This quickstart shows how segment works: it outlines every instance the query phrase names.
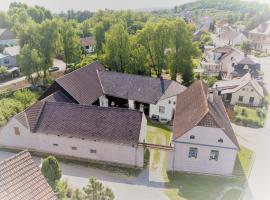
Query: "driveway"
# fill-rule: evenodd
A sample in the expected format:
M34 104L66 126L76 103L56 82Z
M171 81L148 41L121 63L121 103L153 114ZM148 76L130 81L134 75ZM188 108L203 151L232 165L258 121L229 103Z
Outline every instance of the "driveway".
M168 199L164 193L163 190L162 184L154 182L149 182L149 174L148 170L144 170L138 177L133 178L109 172L82 166L70 164L60 163L60 165L62 172L62 179L68 179L68 182L75 188L83 188L88 182L89 177L94 176L106 186L112 189L114 193L116 200L148 200L152 199L157 200L166 200ZM0 151L0 161L15 154L13 153ZM38 166L40 167L41 159L37 157L33 157Z

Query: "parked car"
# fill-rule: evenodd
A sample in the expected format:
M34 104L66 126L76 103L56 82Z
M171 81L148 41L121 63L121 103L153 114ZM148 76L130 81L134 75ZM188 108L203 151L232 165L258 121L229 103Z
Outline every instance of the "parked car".
M55 66L55 67L50 68L48 71L51 72L57 71L61 68Z

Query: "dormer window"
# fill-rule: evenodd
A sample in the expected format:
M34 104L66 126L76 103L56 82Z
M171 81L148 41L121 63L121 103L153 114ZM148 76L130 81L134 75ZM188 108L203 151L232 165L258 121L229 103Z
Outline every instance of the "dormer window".
M223 143L223 139L221 137L218 141L219 143Z
M190 139L195 139L195 137L196 136L192 135L191 134Z

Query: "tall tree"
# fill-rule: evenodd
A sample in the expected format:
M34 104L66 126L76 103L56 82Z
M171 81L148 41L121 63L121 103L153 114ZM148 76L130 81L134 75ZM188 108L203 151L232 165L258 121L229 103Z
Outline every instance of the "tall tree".
M80 60L81 52L80 39L76 31L75 25L74 22L70 21L63 23L61 27L60 33L62 39L64 58L65 63L66 61L66 66L68 66L68 64L77 62Z
M166 68L166 49L169 47L170 43L170 37L171 33L170 29L170 23L169 21L164 19L158 22L148 22L144 28L140 31L138 35L139 39L139 42L144 46L147 51L147 55L149 62L149 66L155 71L157 76L161 76L162 70Z
M57 46L58 43L59 45L59 32L58 27L59 27L56 19L52 19L54 20L45 20L45 21L41 23L40 30L40 48L39 50L44 59L43 60L42 66L43 72L43 77L44 81L46 79L47 71L53 64L53 60L55 57Z
M57 182L58 181L60 180L61 176L61 172L59 164L57 160L54 156L49 156L42 161L42 165L41 170L43 175L44 175L48 182L50 186L54 189L56 188Z
M93 177L91 178L90 178L87 186L83 188L83 190L85 194L85 200L112 200L114 199L114 195L110 188L103 188L105 187L101 183L96 180L97 179Z
M41 65L42 64L42 60L41 56L37 50L30 47L31 46L27 44L25 45L24 45L20 52L19 59L18 58L21 71L25 74L28 80L31 84L35 86L40 81L41 77L40 71L42 70Z
M95 49L98 55L100 55L103 51L103 45L105 41L105 30L104 26L102 22L101 22L97 24L96 25L94 28L94 34L96 42L96 46Z
M110 29L108 33L106 33L105 42L105 55L104 53L106 63L111 70L121 72L125 72L126 69L128 65L130 47L129 40L129 36L127 31L125 27L121 24L114 24Z
M171 78L176 81L177 74L180 73L182 74L183 81L188 84L192 82L193 78L193 74L192 57L197 56L201 53L196 45L197 44L192 43L192 33L190 29L186 23L181 19L178 19L173 22L172 27L172 39L171 62L170 66Z

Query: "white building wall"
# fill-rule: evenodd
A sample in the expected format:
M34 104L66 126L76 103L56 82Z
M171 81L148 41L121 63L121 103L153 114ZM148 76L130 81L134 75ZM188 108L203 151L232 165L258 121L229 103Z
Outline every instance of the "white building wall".
M22 125L15 119L13 118L2 130L0 134L0 145L8 147L24 148L40 152L50 153L58 155L75 157L83 159L88 159L107 162L116 163L133 166L143 167L144 155L144 150L142 146L135 147L124 145L110 143L104 142L97 142L75 138L69 138L60 136L37 133L32 133ZM20 131L20 135L16 135L14 131L14 127L18 127ZM90 151L91 149L96 150L96 153L91 153ZM72 150L72 147L76 147L78 150ZM54 146L53 144L58 144L58 146Z
M99 97L99 103L101 107L108 107L109 105L108 104L108 100L105 95L101 95L103 96Z
M249 101L250 97L254 97L254 101L253 105L256 106L260 106L262 102L263 99L253 87L251 84L248 84L241 89L234 93L232 93L232 98L230 103L233 105L237 104L238 103L246 104L250 104ZM239 96L243 96L243 100L241 103L239 100Z
M135 102L132 100L128 100L129 109L135 109Z
M171 120L174 113L175 108L176 104L176 96L174 96L169 98L168 98L161 101L157 102L157 104L150 104L150 108L149 115L151 117L154 115L158 115L160 119L165 119L169 121ZM159 108L160 106L164 106L165 108L165 112L163 113L159 112Z
M222 59L221 64L221 71L229 74L230 73L235 69L232 66L233 62L234 63L236 64L241 56L242 56L241 53L236 50L234 51L230 54L224 58Z
M217 128L214 128L197 126L175 141L173 142L175 149L169 153L168 164L167 163L168 170L183 171L195 172L200 173L210 173L215 174L228 175L233 172L235 162L238 151L236 147L221 129ZM189 148L192 147L198 148L197 158L189 158ZM219 151L219 156L217 161L209 159L211 150L215 150ZM195 136L195 139L190 139L191 134ZM218 142L219 139L223 139L223 143Z

